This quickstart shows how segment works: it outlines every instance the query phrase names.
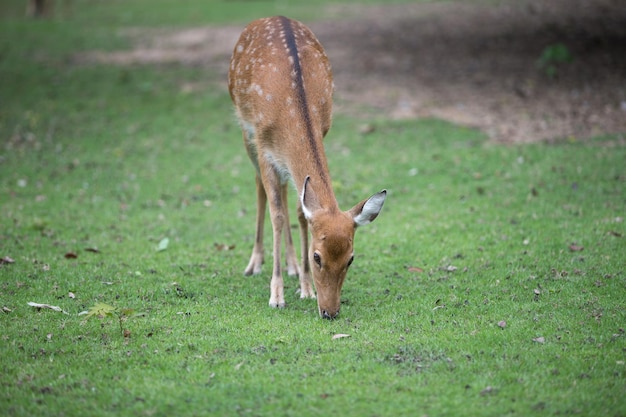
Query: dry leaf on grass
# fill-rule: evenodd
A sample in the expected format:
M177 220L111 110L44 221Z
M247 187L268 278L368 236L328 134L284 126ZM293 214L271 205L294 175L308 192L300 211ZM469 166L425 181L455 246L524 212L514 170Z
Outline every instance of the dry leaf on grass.
M12 258L8 256L4 256L4 257L0 259L0 265L5 264L11 264L15 263L15 260Z
M44 308L46 309L50 309L54 311L61 312L65 314L69 314L60 308L60 307L47 304L43 304L32 302L31 302L26 303L30 306L40 309Z
M234 244L214 243L214 248L218 251L229 251L235 249L236 245Z
M333 334L332 340L334 340L338 339L351 337L351 335L347 334L335 334L334 336Z
M570 251L574 252L583 251L584 249L584 247L580 245L572 244L569 247Z

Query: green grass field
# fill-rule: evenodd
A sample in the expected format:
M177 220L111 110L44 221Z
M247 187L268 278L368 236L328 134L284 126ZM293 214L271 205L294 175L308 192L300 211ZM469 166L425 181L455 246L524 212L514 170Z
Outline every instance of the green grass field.
M338 114L325 144L337 196L343 209L385 187L390 195L378 221L356 233L356 258L343 290L341 315L334 321L320 320L314 300L299 300L297 278L286 279L287 309L269 309L269 247L263 276L243 277L254 236L254 171L246 156L224 81L202 68L178 65L132 66L78 65L69 58L77 51L128 48L125 39L110 34L126 27L176 27L245 22L257 16L281 13L304 19L325 19L325 8L277 2L181 2L153 1L76 1L71 3L71 13L40 22L23 18L24 2L11 0L0 5L0 302L1 306L0 414L4 416L201 416L205 415L504 416L626 416L626 225L626 150L618 136L520 146L491 144L480 132L435 120L395 121L373 119L369 133L362 133L363 120ZM78 314L100 303L118 309L102 318ZM59 306L64 312L28 306L28 301ZM198 81L207 87L187 92L182 84Z

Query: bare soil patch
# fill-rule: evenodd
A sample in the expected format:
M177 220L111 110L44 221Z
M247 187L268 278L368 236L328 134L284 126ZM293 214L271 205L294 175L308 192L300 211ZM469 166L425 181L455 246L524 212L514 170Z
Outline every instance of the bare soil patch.
M499 3L451 2L334 9L333 14L345 17L309 24L325 47L332 63L335 76L337 110L367 117L378 115L395 118L436 117L481 129L496 142L530 142L563 138L581 139L600 134L626 132L626 3L622 0L518 0ZM131 51L93 52L76 57L81 62L104 62L122 65L174 63L207 67L208 80L204 87L183 83L182 88L191 89L219 85L224 89L230 54L242 27L204 27L173 31L132 30L124 34L132 39L135 46ZM550 76L537 62L548 47L563 44L571 55L572 61L556 65L556 75Z

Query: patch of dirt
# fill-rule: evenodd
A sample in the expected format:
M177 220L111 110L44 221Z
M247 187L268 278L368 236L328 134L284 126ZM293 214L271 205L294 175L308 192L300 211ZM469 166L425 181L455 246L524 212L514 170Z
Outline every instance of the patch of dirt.
M344 17L320 22L307 22L324 46L333 66L336 87L335 110L365 117L380 115L393 118L435 117L479 128L497 142L528 142L566 138L580 139L601 134L626 132L626 2L618 0L518 0L499 2L445 2L367 7L334 7L331 14ZM129 31L124 34L135 41L134 50L107 53L94 52L76 57L81 62L107 62L121 65L178 63L209 68L207 83L226 89L226 75L232 49L243 26L194 28L176 31ZM553 77L538 64L542 54L562 43L571 56L571 61L555 65ZM196 85L185 84L184 89L204 88Z

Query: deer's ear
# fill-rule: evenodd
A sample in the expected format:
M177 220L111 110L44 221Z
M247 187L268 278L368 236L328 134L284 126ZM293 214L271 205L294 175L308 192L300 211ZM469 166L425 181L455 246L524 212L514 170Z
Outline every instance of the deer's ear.
M382 191L359 203L350 210L349 212L352 216L356 225L361 226L368 224L375 220L382 208L386 198L386 190L382 190Z
M310 178L308 175L305 179L300 198L301 206L306 219L309 220L312 218L314 212L321 208L318 198L314 191L310 185Z

